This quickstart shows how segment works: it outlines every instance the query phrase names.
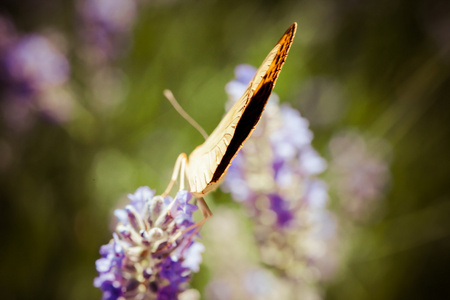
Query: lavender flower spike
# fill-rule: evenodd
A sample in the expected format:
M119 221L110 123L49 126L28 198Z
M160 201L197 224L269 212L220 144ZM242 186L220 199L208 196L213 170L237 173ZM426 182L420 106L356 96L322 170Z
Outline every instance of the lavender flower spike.
M175 198L158 196L148 187L139 187L134 194L129 194L130 204L123 209L116 210L115 214L118 221L112 240L100 248L101 258L96 261L96 268L99 274L94 281L94 286L100 288L103 292L102 300L131 299L146 299L150 300L177 299L188 288L188 284L193 272L198 272L201 259L201 254L204 250L204 246L196 241L193 233L178 234L193 224L192 213L196 210L196 206L188 203L191 197L190 193L183 191L178 192ZM174 202L170 208L169 204Z
M298 295L304 286L298 283L308 282L312 284L322 281L332 273L335 263L333 254L336 226L332 213L327 209L328 193L326 184L317 177L327 166L326 162L311 145L313 134L309 128L309 122L296 110L285 104L279 106L277 94L272 93L259 123L254 132L232 162L222 186L223 190L230 192L234 200L241 202L254 223L254 234L257 241L261 259L264 263L278 270L292 282L292 293ZM226 85L226 89L230 104L235 102L257 70L247 65L240 65L235 70L235 79Z

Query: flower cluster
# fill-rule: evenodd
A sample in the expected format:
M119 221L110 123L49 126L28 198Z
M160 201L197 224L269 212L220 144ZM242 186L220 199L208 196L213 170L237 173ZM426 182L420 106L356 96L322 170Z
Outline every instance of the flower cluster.
M254 229L262 260L265 264L270 265L295 282L304 282L313 283L321 280L331 273L334 264L331 246L335 236L335 222L333 216L326 206L328 201L327 185L315 176L326 170L326 164L311 145L313 135L308 126L308 121L300 116L299 112L286 105L278 106L278 95L272 94L259 124L231 165L223 185L223 189L230 192L234 199L242 203L255 223ZM232 104L242 94L256 70L252 66L243 65L236 67L236 79L225 86Z
M133 194L129 194L130 204L123 209L116 210L115 215L118 221L113 238L108 244L102 246L100 250L101 258L97 260L96 265L99 276L95 278L93 285L103 290L103 300L124 299L175 299L187 289L189 280L194 272L198 272L204 245L195 241L195 228L189 229L194 224L192 213L198 208L194 205L187 202L192 198L189 192L183 191L178 192L175 198L158 196L154 196L154 191L147 187L141 187Z
M0 40L0 82L3 100L2 104L5 115L5 119L11 127L26 128L33 110L39 111L54 121L65 121L71 116L72 100L64 84L69 80L70 68L69 63L65 56L51 40L45 36L38 34L19 35L9 20L0 17L0 30L3 35Z

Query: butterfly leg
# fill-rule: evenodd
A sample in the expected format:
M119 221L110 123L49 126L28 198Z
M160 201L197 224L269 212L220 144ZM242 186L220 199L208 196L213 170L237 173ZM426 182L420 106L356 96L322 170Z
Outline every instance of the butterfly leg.
M203 198L204 197L199 197L201 198L197 198L198 203L198 207L199 207L204 217L203 222L210 218L213 215L211 211Z
M167 196L170 192L177 179L179 174L181 174L180 181L180 190L184 190L184 180L185 172L187 161L187 156L185 153L181 153L178 157L175 164L171 179L166 189L162 195L163 197ZM181 173L180 172L180 167L181 169Z

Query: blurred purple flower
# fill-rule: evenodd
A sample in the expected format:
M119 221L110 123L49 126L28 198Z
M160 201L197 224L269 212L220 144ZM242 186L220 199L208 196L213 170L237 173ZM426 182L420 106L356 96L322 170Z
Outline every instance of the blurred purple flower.
M98 63L102 63L109 60L114 59L123 52L124 48L128 46L129 34L136 18L137 8L136 0L79 0L79 12L82 23L81 30L81 34L85 41L87 49L88 58Z
M260 122L251 136L231 164L222 188L230 193L235 200L242 203L255 223L254 230L263 262L278 269L297 282L305 282L308 272L319 272L314 280L308 279L313 282L322 280L332 272L334 261L331 245L335 242L336 226L333 214L327 210L328 195L326 183L315 177L326 169L326 162L311 145L313 134L308 128L309 122L300 116L299 112L287 105L278 106L278 95L272 94ZM246 65L236 67L235 74L237 79L227 84L226 88L229 98L229 107L238 99L255 73L256 69ZM285 264L288 256L290 263Z
M136 20L138 5L142 1L136 0L77 0L77 13L79 21L77 28L81 43L77 47L77 53L81 58L84 63L85 71L84 79L92 92L91 105L101 113L105 113L114 108L125 99L126 91L126 74L113 63L126 53L130 46L132 41L132 29Z
M31 124L33 111L38 111L53 121L60 122L66 121L71 116L72 99L65 85L69 78L70 66L66 58L48 38L38 34L32 34L21 36L15 32L13 25L6 19L0 17L0 33L5 34L0 39L0 82L3 100L1 104L5 121L12 128L19 129L26 129Z
M194 233L190 232L182 234L185 229L194 224L192 214L196 207L188 202L191 198L190 192L184 191L178 192L175 198L158 196L154 196L154 191L147 187L139 187L134 194L129 194L130 204L123 209L119 209L115 211L118 222L113 238L109 243L100 248L101 258L96 261L96 268L99 274L94 281L94 285L103 291L103 299L177 299L178 295L187 289L192 272L198 272L201 260L201 254L204 250L204 246L196 241Z
M33 34L22 37L13 45L8 49L3 58L5 75L5 80L10 84L11 92L17 95L21 95L28 96L62 84L68 79L70 67L66 58L45 38L37 34Z
M341 132L333 136L329 144L331 156L331 162L329 174L333 184L333 188L336 192L345 211L354 220L363 220L377 208L376 201L382 198L389 183L390 177L389 166L390 148L386 141L381 139L374 139L370 140L366 139L360 134L353 131Z

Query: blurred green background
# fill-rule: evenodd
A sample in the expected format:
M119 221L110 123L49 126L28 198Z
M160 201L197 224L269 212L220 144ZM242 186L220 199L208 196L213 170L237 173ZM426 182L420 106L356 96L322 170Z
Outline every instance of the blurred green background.
M297 36L275 89L281 100L290 103L308 120L315 135L314 145L324 158L330 157L328 143L335 133L350 128L387 140L392 148L390 159L390 181L375 218L352 225L351 252L334 277L324 285L326 299L450 299L450 202L450 158L449 94L450 89L450 7L446 1L408 1L404 0L344 1L139 1L131 29L115 45L123 49L115 57L99 64L86 56L82 36L79 1L6 1L1 4L0 13L11 20L20 33L57 31L71 67L70 88L73 104L71 120L59 124L37 117L31 128L19 132L2 122L0 146L1 295L3 299L101 299L101 292L92 286L99 247L111 238L112 210L125 203L126 194L145 184L161 193L168 181L177 155L182 152L190 153L203 138L178 115L162 95L163 89L170 88L184 109L210 133L223 115L227 98L223 86L233 78L233 67L242 63L258 65L291 23L298 22ZM218 206L235 206L227 195L217 191L206 198L213 211ZM201 271L194 279L194 286L202 292L209 276ZM339 215L339 205L331 195L332 206Z

